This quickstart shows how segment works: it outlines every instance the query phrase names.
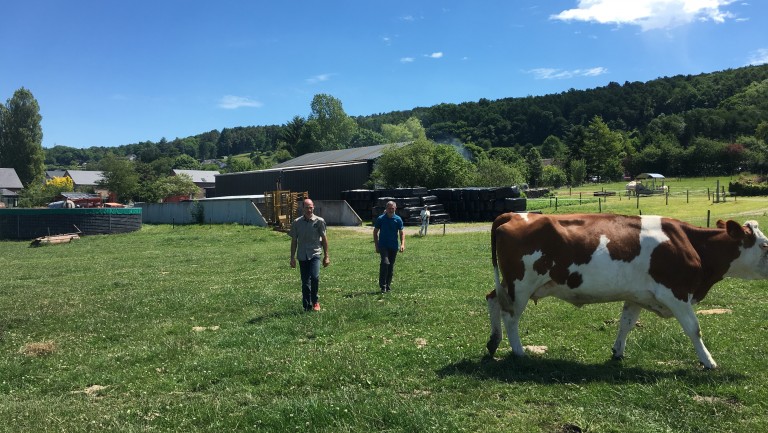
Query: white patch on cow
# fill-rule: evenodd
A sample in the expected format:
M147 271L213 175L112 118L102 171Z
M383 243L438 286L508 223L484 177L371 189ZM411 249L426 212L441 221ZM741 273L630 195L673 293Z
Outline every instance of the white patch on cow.
M651 253L655 247L669 239L661 230L661 216L642 216L641 220L640 243L640 254L630 262L616 261L611 258L608 246L612 240L605 234L600 235L599 243L587 264L572 264L568 269L570 273L579 273L583 279L582 284L576 288L556 284L546 275L535 274L532 270L533 265L542 255L540 250L523 258L527 272L517 287L530 287L534 289L526 297L536 300L549 296L554 296L578 306L587 304L617 301L629 301L636 302L666 318L672 314L663 304L657 301L654 294L655 290L669 290L653 281L649 273Z

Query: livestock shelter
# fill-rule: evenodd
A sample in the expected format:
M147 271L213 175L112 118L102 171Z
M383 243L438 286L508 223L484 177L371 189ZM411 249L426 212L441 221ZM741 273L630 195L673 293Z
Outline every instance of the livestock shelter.
M371 170L367 161L356 162L288 167L247 172L223 174L216 176L216 196L224 196L258 194L276 190L307 191L310 198L314 200L341 200L341 191L360 188L369 180Z
M277 190L306 191L312 200L342 200L342 191L360 189L368 187L375 160L381 156L383 150L389 146L402 146L408 143L396 143L392 144L310 153L276 165L269 169L248 172L221 174L216 176L215 196L223 196L257 194Z

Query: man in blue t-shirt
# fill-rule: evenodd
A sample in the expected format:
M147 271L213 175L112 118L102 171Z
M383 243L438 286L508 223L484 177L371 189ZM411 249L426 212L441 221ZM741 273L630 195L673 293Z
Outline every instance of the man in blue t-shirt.
M391 291L391 284L395 262L398 251L403 252L405 248L404 226L403 221L396 213L396 204L393 200L386 203L386 209L384 213L375 219L374 225L373 238L376 252L380 254L379 284L382 294Z

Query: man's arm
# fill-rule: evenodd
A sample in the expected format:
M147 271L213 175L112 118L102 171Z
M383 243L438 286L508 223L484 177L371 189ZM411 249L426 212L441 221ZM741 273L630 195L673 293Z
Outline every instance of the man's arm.
M399 230L400 244L400 252L403 252L405 248L405 239L404 230L402 229Z
M323 235L320 239L321 239L321 243L323 250L324 255L323 262L323 266L326 267L330 264L330 259L328 249L328 244L327 235Z
M291 237L290 256L290 266L293 268L297 267L296 266L295 255L297 248L297 241L295 237Z
M379 245L378 247L379 241L379 228L374 228L373 235L373 239L376 253L377 252L378 254L379 250Z

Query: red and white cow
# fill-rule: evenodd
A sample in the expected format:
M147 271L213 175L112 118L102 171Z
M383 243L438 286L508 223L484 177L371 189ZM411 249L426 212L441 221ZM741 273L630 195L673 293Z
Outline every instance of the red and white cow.
M708 369L718 366L702 342L699 324L692 306L704 298L712 285L726 277L753 279L768 278L768 239L758 228L757 221L747 221L742 227L735 221L719 222L716 229L700 228L674 219L657 216L626 216L606 214L545 215L530 213L506 213L494 220L491 234L492 256L497 288L486 296L491 322L491 334L487 346L492 357L502 338L502 320L514 355L524 355L518 328L520 318L529 300L554 296L576 305L617 301L624 302L618 335L612 349L614 359L621 359L624 353L627 335L637 322L641 309L646 309L666 318L675 317L691 340L702 364Z

